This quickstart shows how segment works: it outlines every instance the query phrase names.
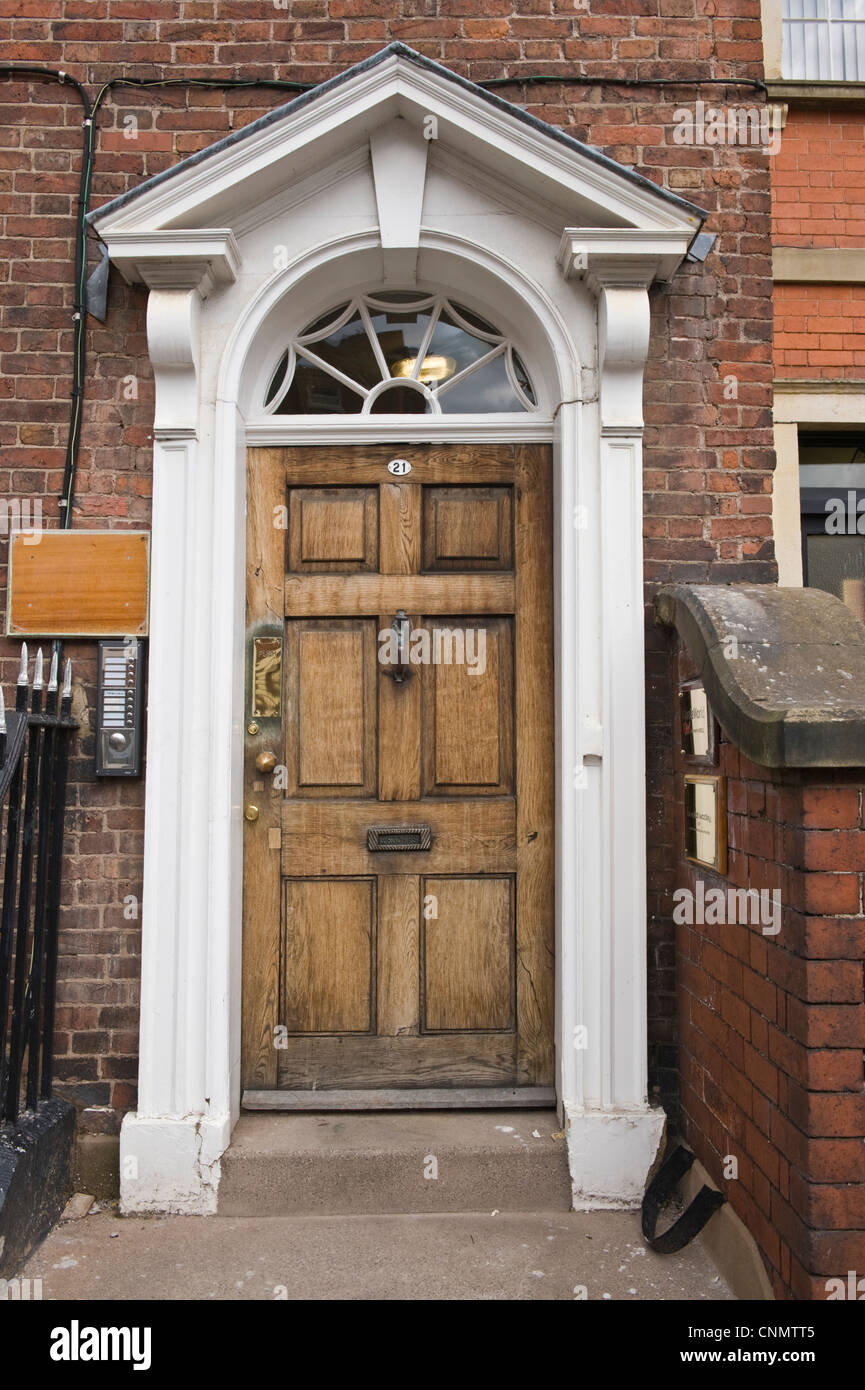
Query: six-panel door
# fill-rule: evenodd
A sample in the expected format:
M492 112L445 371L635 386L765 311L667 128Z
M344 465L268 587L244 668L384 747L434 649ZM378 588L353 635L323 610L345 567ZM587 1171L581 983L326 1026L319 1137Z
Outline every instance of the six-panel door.
M252 671L246 745L246 803L259 811L246 830L244 928L244 1084L247 1089L347 1089L544 1085L552 1082L552 633L550 457L546 447L492 446L403 447L412 472L397 478L388 473L392 447L256 450L249 457L248 616L250 634L283 632L280 718L255 718ZM276 755L275 771L262 773L254 761L262 752Z

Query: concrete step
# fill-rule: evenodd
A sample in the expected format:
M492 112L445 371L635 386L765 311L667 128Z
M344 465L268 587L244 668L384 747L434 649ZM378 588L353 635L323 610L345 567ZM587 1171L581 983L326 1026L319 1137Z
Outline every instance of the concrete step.
M355 1215L425 1213L570 1211L571 1197L565 1142L554 1111L390 1112L327 1114L243 1114L223 1160L217 1209L220 1216Z
M638 1212L468 1213L232 1218L201 1216L119 1217L110 1210L57 1226L29 1260L21 1276L42 1281L42 1299L63 1302L68 1310L56 1320L129 1322L117 1309L109 1316L71 1309L72 1302L98 1300L256 1301L367 1300L570 1301L572 1324L581 1315L575 1286L583 1285L589 1301L730 1300L735 1297L713 1266L700 1237L678 1253L660 1257L645 1246ZM648 1348L645 1336L635 1339L644 1362L633 1370L644 1376ZM710 1327L709 1314L695 1310L694 1320ZM188 1369L181 1349L174 1359L184 1372ZM147 1322L142 1311L130 1321ZM632 1369L617 1356L621 1369Z

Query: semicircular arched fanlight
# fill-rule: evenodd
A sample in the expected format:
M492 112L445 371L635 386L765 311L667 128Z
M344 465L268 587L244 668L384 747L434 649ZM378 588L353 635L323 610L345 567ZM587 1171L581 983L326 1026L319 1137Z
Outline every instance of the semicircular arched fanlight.
M441 295L381 291L341 303L312 321L283 351L271 375L265 397L264 410L276 415L413 414L513 413L535 410L538 401L529 374L509 339L479 315Z

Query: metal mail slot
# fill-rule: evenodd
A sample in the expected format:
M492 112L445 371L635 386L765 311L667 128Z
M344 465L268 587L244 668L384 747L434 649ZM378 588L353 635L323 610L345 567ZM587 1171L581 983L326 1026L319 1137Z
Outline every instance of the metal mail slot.
M367 828L367 849L373 852L400 852L427 851L431 848L432 840L431 828L427 826L378 826Z

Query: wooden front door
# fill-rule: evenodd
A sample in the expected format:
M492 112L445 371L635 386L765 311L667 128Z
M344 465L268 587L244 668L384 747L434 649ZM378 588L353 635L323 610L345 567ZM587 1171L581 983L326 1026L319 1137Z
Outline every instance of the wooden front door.
M411 1090L449 1088L470 1102L473 1088L549 1087L553 1080L553 684L550 449L540 445L373 446L252 449L248 464L247 599L248 657L245 795L243 1074L246 1103L259 1091L339 1090L348 1106L375 1092ZM387 464L400 456L411 470L395 476Z

